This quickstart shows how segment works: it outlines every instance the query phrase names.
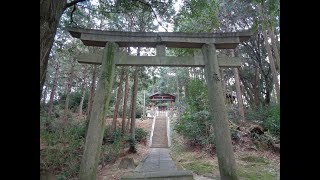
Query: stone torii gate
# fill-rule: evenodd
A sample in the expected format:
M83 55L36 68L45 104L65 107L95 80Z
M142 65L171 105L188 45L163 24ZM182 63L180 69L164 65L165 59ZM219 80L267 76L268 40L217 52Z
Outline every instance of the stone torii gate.
M165 66L194 67L204 67L206 80L208 85L208 94L210 110L214 120L213 126L220 174L220 178L224 180L237 179L236 170L236 165L232 145L225 104L225 100L222 88L219 67L240 67L240 59L229 57L217 58L216 49L235 49L237 45L243 41L247 41L251 37L251 32L208 33L158 32L160 33L148 32L132 32L104 31L91 29L75 28L68 27L67 29L73 37L78 38L87 46L92 46L105 47L103 54L91 54L77 58L79 63L98 64L102 64L99 80L94 101L85 143L85 147L80 170L80 180L95 180L99 161L103 135L105 124L104 120L106 111L109 106L110 94L113 83L115 66ZM165 47L178 48L201 48L203 54L192 57L170 57L165 55ZM156 47L156 56L129 56L119 51L118 47Z

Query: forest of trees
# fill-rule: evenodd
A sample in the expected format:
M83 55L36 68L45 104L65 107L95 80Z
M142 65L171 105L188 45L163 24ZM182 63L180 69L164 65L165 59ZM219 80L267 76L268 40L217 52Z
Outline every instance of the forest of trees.
M177 32L234 32L250 30L254 33L249 41L242 43L234 50L218 50L218 56L227 56L240 57L242 62L240 68L227 68L221 69L223 93L237 97L230 103L226 103L229 120L233 123L255 122L265 129L280 142L280 28L279 24L280 8L279 0L245 0L241 1L219 0L183 0L179 1L167 0L162 1L144 0L135 0L131 1L121 0L77 0L73 1L57 0L40 0L40 131L40 135L52 148L58 144L69 144L63 151L47 148L41 151L40 158L40 170L51 170L59 174L59 179L67 179L78 176L85 137L92 110L95 93L101 70L99 65L79 64L76 57L81 54L102 52L103 48L84 46L80 40L72 37L64 28L68 26L105 30L144 32L170 31ZM144 99L147 106L151 106L151 102L147 97L158 91L172 94L176 96L175 108L179 118L175 130L190 140L194 145L205 146L212 145L212 118L208 109L208 95L205 77L204 68L184 67L132 67L116 67L114 81L110 98L110 104L105 116L113 119L112 125L106 128L104 139L111 138L114 143L112 147L118 147L116 143L129 138L131 152L135 152L135 142L142 132L134 127L135 118L140 118L145 114ZM142 48L130 47L119 49L133 56L155 55L155 48ZM167 48L167 55L174 56L190 56L200 50L190 49L173 49ZM122 118L122 127L117 127L116 118ZM106 159L112 159L112 155L110 150L110 156L101 158L101 164Z

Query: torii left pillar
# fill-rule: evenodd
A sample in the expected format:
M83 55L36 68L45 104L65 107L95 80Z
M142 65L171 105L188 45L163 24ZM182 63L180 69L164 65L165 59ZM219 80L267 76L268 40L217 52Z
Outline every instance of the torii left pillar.
M90 116L89 124L86 136L84 151L80 168L79 177L80 180L97 180L96 174L97 176L98 163L100 158L101 148L105 126L105 117L109 104L111 91L114 79L115 63L115 56L118 51L118 45L113 42L107 42L105 48L102 58L102 63L100 77L95 95L94 97L94 101L91 115Z

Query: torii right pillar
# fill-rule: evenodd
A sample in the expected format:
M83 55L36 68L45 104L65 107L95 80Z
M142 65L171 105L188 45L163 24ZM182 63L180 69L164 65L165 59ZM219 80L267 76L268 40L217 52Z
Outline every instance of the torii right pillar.
M232 144L231 140L231 136L225 103L225 100L221 83L221 79L217 57L216 53L216 49L214 44L204 44L202 47L202 51L204 59L205 67L205 74L208 87L209 107L213 119L214 141L216 146L220 175L220 180L238 180L238 177L236 173L236 164Z

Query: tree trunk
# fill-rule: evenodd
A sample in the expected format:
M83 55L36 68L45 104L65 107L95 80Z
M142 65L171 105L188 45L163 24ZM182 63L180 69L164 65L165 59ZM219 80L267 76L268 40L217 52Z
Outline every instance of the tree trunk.
M128 99L128 104L129 104L128 108L129 107L127 115L128 115L128 118L126 126L126 132L128 132L129 134L130 130L131 119L131 115L132 103L132 87L131 90L129 86L129 92L128 97L130 96L131 98Z
M49 56L54 40L54 39L59 22L60 18L64 11L66 7L66 0L40 0L40 101L41 99L43 86L45 81Z
M240 122L244 122L245 118L244 120L244 113L243 104L242 95L240 87L239 73L237 68L233 68L235 79L236 92L237 96L238 106L240 118Z
M114 112L112 126L112 132L115 132L116 130L117 122L117 118L120 102L121 104L122 96L122 87L124 76L124 71L122 68L120 74L121 74L120 79L120 80L117 92L117 96Z
M79 180L96 180L97 178L98 165L101 155L101 148L105 126L105 116L107 111L109 107L110 96L113 84L114 78L115 61L115 57L118 46L116 43L111 42L107 42L104 51L102 59L101 71L96 93L94 100L93 107L86 136L85 145L80 167L79 176Z
M244 97L244 98L247 102L248 103L251 105L249 106L253 105L249 103L251 103L249 98L245 90L245 88L243 88L243 92L242 90Z
M274 32L274 28L272 25L270 29L271 34L270 35L271 39L272 47L273 48L276 59L276 66L277 64L279 75L280 73L280 57L276 42L277 42L276 39Z
M64 125L66 125L68 120L69 108L69 104L70 94L72 86L73 77L74 71L74 63L72 63L71 66L70 73L67 81L66 94L65 106L64 113L63 122L64 120Z
M224 69L222 68L220 68L221 79L223 91L225 98L226 96L226 92L227 94L226 87L226 86L224 78Z
M130 104L129 108L130 106L128 113L128 118L126 126L126 132L129 132L130 131L131 117L131 112L132 102L128 103Z
M82 95L79 107L79 111L78 115L81 119L82 114L83 104L85 96L85 90L83 90L82 93Z
M48 86L46 86L43 93L42 104L45 105L47 96Z
M52 87L50 95L49 104L48 115L47 119L49 120L51 119L51 115L53 108L54 96L57 85L57 82L59 74L59 62L57 62L55 69L55 75L53 81Z
M125 120L127 116L126 113L127 115L127 101L129 92L128 81L128 72L126 69L125 74L125 92L124 97L123 108L122 123L122 134L126 133L125 132Z
M139 67L135 67L134 76L134 82L132 90L132 100L131 117L130 135L130 145L129 152L135 153L136 152L135 141L135 129L136 111L136 105L137 95L138 81L138 77ZM138 48L138 53L140 49L141 48Z
M235 81L236 90L238 105L240 118L240 122L244 122L245 120L243 104L242 93L241 94L240 84L238 68L234 68L233 71L234 71ZM234 57L235 57L234 52L234 50L231 50L231 56Z
M180 122L180 106L179 101L180 103L180 98L179 83L179 79L177 73L176 76L176 82L177 96L176 102L177 112L177 117L176 115L177 119L177 122ZM178 72L178 68L176 68L176 72Z
M214 120L213 125L214 133L215 137L214 139L216 147L217 154L219 167L220 175L221 180L239 180L236 171L236 165L231 139L231 135L229 126L229 122L227 116L227 110L225 104L225 100L220 79L221 79L217 57L216 53L216 49L214 44L204 44L202 47L202 51L204 59L205 65L206 76L208 87L209 109L212 116Z
M143 108L142 120L143 118L144 120L146 115L145 114L146 110L145 105L145 90L143 90L144 94Z
M280 103L280 88L277 75L277 71L276 70L274 61L273 56L271 50L271 48L268 42L267 29L267 27L262 26L262 30L264 38L264 40L268 56L270 63L271 70L276 92L277 98L278 103ZM260 8L260 13L263 20L266 20L266 18L264 14L263 7L260 5L257 6ZM271 39L272 41L272 38Z
M186 100L189 96L188 83L187 81L185 85L184 88L185 86L184 91L185 89L184 97ZM190 81L190 78L189 79Z
M81 118L82 114L83 104L85 96L86 79L87 77L86 72L87 74L87 69L86 67L83 73L83 80L81 90L82 94L81 99L79 106L78 113L78 117Z
M268 42L268 38L266 30L263 30L264 39L266 48L268 53L267 53L269 58L271 70L276 92L277 98L278 103L280 103L280 89L279 85L277 72L275 66L274 60L272 54L270 46Z
M88 102L87 115L87 120L86 118L87 126L90 118L90 117L92 109L93 102L95 93L96 77L97 69L97 65L93 65L93 72L91 85L90 90L89 98Z
M134 82L132 90L132 100L131 117L130 135L130 143L129 152L136 153L135 140L135 129L136 111L136 103L137 99L138 81L138 73L140 69L139 67L135 67L134 76ZM137 52L137 56L140 56L140 47L138 47Z
M257 62L255 67L256 69L255 76L255 80L253 85L253 89L254 103L256 109L259 106L260 102L259 96L258 92L259 93L258 89L259 77L260 73L259 72L259 68L257 64Z
M270 95L272 94L270 92L267 88L266 90L266 94L265 92L266 97L265 98L265 102L266 104L270 104L270 99L271 99Z

